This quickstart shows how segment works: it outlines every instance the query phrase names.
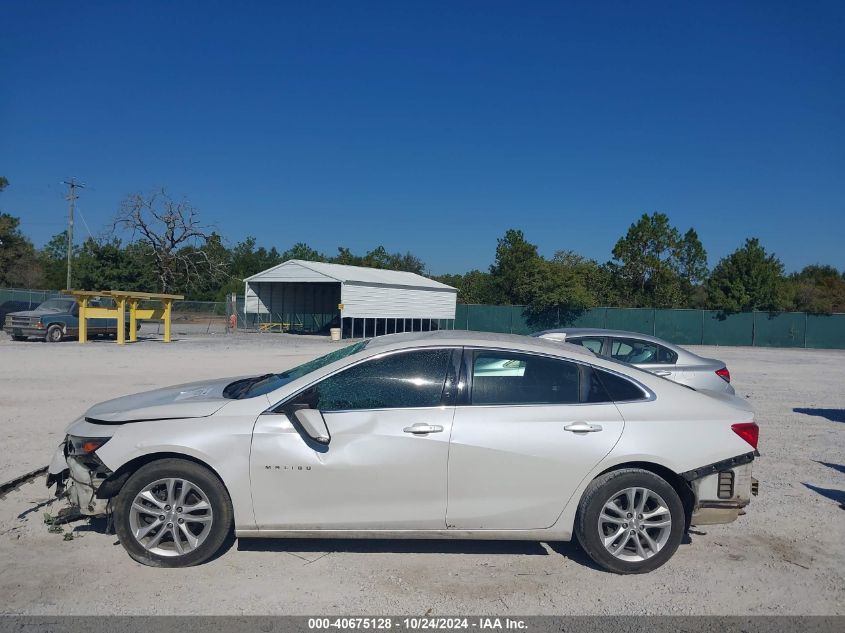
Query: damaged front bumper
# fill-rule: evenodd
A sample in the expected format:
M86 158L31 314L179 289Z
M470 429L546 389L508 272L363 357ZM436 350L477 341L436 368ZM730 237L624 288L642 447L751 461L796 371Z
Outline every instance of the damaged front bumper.
M99 459L94 452L76 455L69 437L58 446L48 467L46 484L48 488L56 484L56 497L66 496L72 506L77 507L82 514L90 516L105 515L108 511L109 499L99 498L97 493L103 483L112 473Z

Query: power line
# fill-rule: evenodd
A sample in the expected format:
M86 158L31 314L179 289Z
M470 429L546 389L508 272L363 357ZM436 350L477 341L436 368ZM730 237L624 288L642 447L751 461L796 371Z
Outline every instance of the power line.
M84 185L76 182L74 178L71 178L70 181L63 181L64 184L68 186L68 195L66 199L69 201L67 240L67 270L66 289L71 291L71 273L73 245L73 233L75 200L79 197L76 194L76 188L84 188Z
M93 240L94 238L93 234L91 232L84 215L81 209L76 210L78 211L80 218L81 219L90 238Z

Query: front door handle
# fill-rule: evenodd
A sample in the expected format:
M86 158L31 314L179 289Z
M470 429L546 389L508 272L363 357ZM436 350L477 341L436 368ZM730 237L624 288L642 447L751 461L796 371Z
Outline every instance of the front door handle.
M431 433L443 432L443 427L439 425L431 425L422 423L418 423L403 429L404 433L409 433L417 435L425 435Z
M596 424L591 424L584 422L577 422L568 425L564 427L564 430L576 433L584 433L601 431L603 426Z
M672 372L667 370L654 370L653 372L655 375L665 377L671 375Z

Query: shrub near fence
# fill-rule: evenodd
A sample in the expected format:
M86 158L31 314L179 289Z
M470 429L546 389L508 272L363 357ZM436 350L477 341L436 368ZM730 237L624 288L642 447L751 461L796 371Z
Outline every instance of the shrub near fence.
M549 327L582 327L616 329L650 334L678 344L701 345L828 348L845 349L845 314L819 315L791 312L778 313L756 312L729 314L711 310L623 308L595 308L572 315L559 316ZM502 306L471 304L458 304L455 322L456 329L522 334L544 328L531 326L525 306Z

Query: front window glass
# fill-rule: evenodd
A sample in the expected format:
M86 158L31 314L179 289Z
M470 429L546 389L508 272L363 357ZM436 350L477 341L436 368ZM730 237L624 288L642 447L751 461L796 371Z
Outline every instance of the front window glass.
M652 342L635 339L614 338L611 345L611 357L622 362L633 364L674 364L677 360L677 354L667 348Z
M596 337L592 337L588 338L567 339L568 342L585 347L597 355L601 354L603 339Z
M296 402L324 412L345 410L386 409L440 406L444 387L452 355L452 349L426 349L391 354L363 362L326 378L296 398Z
M249 398L265 394L277 389L294 380L344 358L363 350L370 341L363 341L334 351L318 358L277 374L268 374L236 381L228 385L223 392L223 397L237 399Z
M474 355L472 393L472 404L477 405L504 404L570 404L579 402L579 368L577 364L561 360L525 354L491 351L476 351Z

